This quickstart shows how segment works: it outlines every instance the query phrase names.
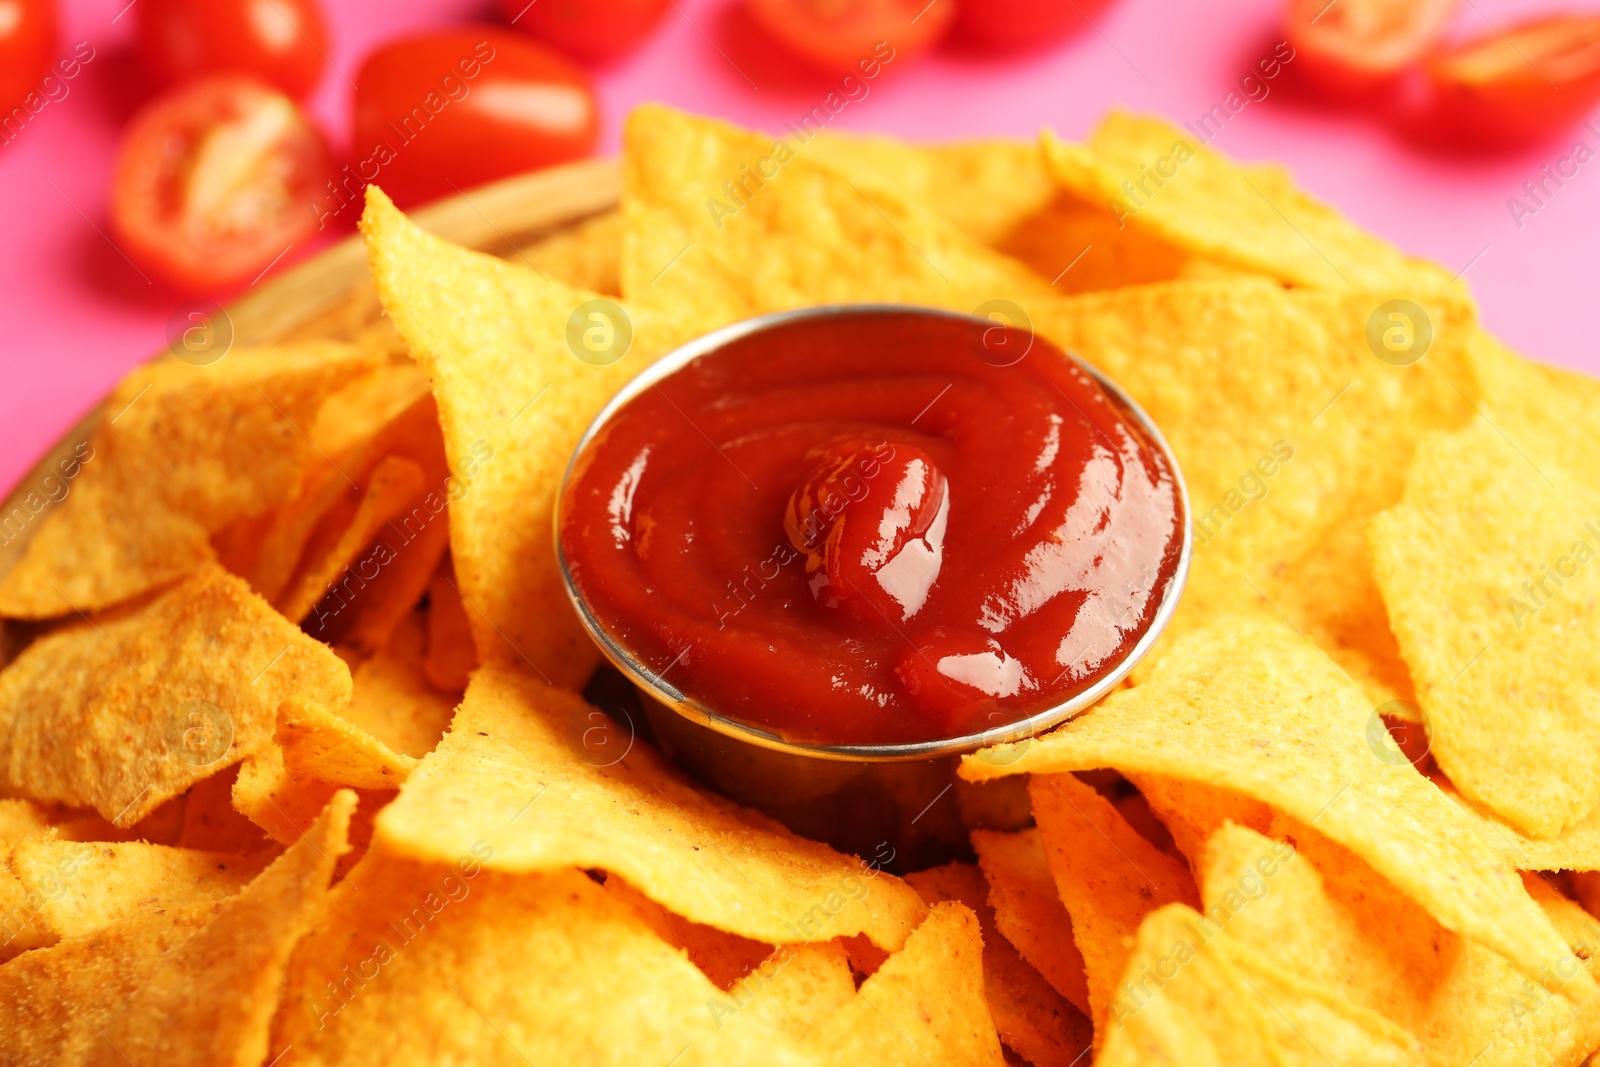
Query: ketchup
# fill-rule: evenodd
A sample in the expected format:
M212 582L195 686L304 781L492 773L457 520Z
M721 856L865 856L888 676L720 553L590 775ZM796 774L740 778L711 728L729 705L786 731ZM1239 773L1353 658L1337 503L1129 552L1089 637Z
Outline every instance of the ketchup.
M863 309L780 321L701 355L616 410L581 451L564 489L558 520L562 550L573 586L603 630L645 669L715 713L807 745L861 745L943 740L1007 724L1059 705L1117 668L1149 628L1178 568L1186 523L1175 471L1134 417L1077 363L1039 338L960 317L906 309Z

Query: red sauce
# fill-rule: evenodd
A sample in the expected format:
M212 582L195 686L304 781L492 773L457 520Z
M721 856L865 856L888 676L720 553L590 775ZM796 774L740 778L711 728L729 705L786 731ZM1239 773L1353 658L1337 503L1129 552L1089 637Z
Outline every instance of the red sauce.
M1010 723L1062 703L1117 668L1148 629L1178 567L1185 523L1174 470L1132 416L1075 362L1040 339L954 317L864 311L792 321L757 332L695 359L619 408L585 447L564 490L559 520L562 549L575 587L604 630L641 665L690 698L728 717L806 744L886 744L947 739Z

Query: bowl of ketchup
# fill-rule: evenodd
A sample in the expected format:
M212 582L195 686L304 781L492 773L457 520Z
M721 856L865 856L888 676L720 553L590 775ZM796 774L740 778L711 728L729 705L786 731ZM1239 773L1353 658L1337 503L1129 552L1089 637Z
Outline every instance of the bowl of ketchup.
M1029 331L987 319L907 305L842 305L781 312L730 325L685 345L644 370L599 414L578 445L562 485L555 530L563 581L584 625L612 664L638 686L655 736L670 756L716 787L804 832L855 849L927 850L941 840L964 840L957 814L915 810L949 785L957 755L1035 735L1087 708L1117 685L1156 641L1182 594L1192 542L1182 474L1158 428L1112 381Z

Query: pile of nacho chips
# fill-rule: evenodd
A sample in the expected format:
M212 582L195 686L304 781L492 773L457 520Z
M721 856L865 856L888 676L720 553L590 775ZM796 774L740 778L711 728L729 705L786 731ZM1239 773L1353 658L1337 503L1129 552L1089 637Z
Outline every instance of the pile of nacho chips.
M425 234L373 189L361 227L374 285L298 337L198 364L167 357L131 373L57 474L59 503L5 527L13 561L0 583L0 1064L790 1064L1581 1065L1600 1044L1600 811L1600 383L1524 360L1483 331L1465 284L1361 230L1271 167L1238 164L1156 120L1113 114L1084 143L991 141L933 147L823 133L773 138L656 106L628 120L620 208L490 257ZM1130 683L1053 734L966 756L958 784L925 798L971 831L964 858L916 871L885 846L867 858L843 854L697 784L593 700L599 656L565 600L552 544L555 491L576 439L621 384L683 341L750 315L825 302L898 302L1001 315L1105 371L1140 402L1166 433L1187 477L1197 547L1180 613Z

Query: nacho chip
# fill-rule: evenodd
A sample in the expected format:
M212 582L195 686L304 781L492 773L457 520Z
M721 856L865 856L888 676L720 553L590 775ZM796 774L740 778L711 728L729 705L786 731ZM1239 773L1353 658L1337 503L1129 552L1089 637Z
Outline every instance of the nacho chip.
M429 585L427 620L427 648L422 670L430 685L442 691L459 691L465 688L471 671L477 667L477 655L473 645L469 619L461 600L451 562L447 557L441 564Z
M1103 1043L1112 1000L1125 970L1130 946L1146 914L1167 903L1198 904L1198 894L1187 868L1139 835L1103 796L1070 774L1032 776L1030 792L1042 842L1061 902L1071 917L1072 936L1083 957L1090 1005L1098 1042Z
M1016 773L1050 773L1110 766L1128 775L1151 774L1205 783L1253 797L1313 827L1354 852L1424 908L1445 928L1505 955L1525 976L1559 990L1564 980L1552 968L1571 954L1504 860L1500 846L1408 762L1388 763L1367 747L1366 730L1373 713L1359 692L1295 632L1269 620L1237 615L1178 638L1143 684L1114 693L1091 712L1038 739L965 757L961 775L978 779ZM1566 982L1575 996L1592 997L1592 982L1582 973Z
M1373 519L1370 528L1378 585L1432 728L1432 755L1460 792L1532 837L1552 837L1590 812L1600 800L1600 778L1593 771L1600 754L1600 633L1595 612L1600 596L1600 566L1590 565L1600 544L1600 494L1568 482L1562 470L1535 466L1487 420L1456 433L1430 437L1417 453L1403 503Z
M334 861L345 849L344 834L355 797L345 793L332 804L306 840L289 850L240 892L220 900L191 904L167 913L126 918L88 936L63 940L55 946L24 954L0 968L0 1032L7 1034L7 1050L18 1062L65 1064L249 1064L266 1062L268 1025L275 1010L289 953L307 927L324 897Z
M280 705L274 739L282 751L286 770L291 776L314 779L362 789L395 790L419 763L416 758L394 752L380 740L349 720L306 698L292 697Z
M10 869L27 891L38 895L42 902L36 921L58 938L81 937L125 919L157 914L200 901L216 900L237 892L266 866L273 856L206 852L138 842L92 843L55 840L31 840L20 843L10 854Z
M567 345L568 322L595 294L564 287L520 266L462 249L423 233L400 214L380 191L372 188L362 224L372 268L387 311L430 378L437 400L453 477L448 490L452 558L483 662L523 661L557 684L580 687L598 660L598 651L585 635L560 583L553 545L553 509L561 474L580 435L607 399L657 352L659 331L644 317L632 314L633 351L601 367L582 360Z
M117 825L130 826L166 800L269 743L279 703L297 693L338 707L350 699L349 671L336 656L283 619L237 578L207 563L198 572L147 602L62 627L37 641L0 674L0 716L5 722L0 779L6 789L40 800L90 806Z
M475 675L447 736L410 776L398 799L378 816L377 835L386 848L415 859L449 862L480 840L495 848L494 869L511 872L547 872L566 867L600 868L619 875L650 898L686 919L771 945L865 933L879 947L896 950L923 915L923 904L911 888L821 844L799 838L772 821L689 784L642 740L635 740L625 757L604 767L582 749L581 734L591 708L576 696L506 668L483 667Z
M413 612L396 630L388 645L371 658L359 663L353 671L353 697L350 705L338 711L340 716L364 730L397 753L420 759L436 746L449 725L458 699L436 691L423 676L425 665L422 648L425 638L423 613Z
M845 951L839 941L780 946L749 975L733 984L725 1004L717 1004L712 1011L720 1021L737 1011L739 1024L756 1033L773 1033L799 1045L813 1039L818 1024L855 999L858 992Z
M995 297L1021 301L1049 296L1049 284L1020 264L982 246L945 220L922 212L880 186L868 191L784 141L653 104L633 110L625 124L622 287L629 300L660 309L688 309L698 332L764 312L819 303L898 302L947 306L967 312ZM776 163L776 176L764 180L755 170L763 159ZM732 178L738 195L731 197L723 185Z
M504 256L509 260L523 264L567 286L612 296L620 295L619 267L622 241L622 218L620 209L613 209L590 217L551 233Z
M189 573L212 556L208 535L243 517L260 514L291 499L311 467L323 462L305 435L325 395L372 371L383 357L365 350L328 341L282 347L236 350L209 366L194 366L170 358L132 371L107 401L104 418L79 456L70 494L40 525L22 560L0 580L0 616L42 619L75 611L98 611Z
M1263 832L1270 828L1273 816L1271 809L1258 800L1196 782L1173 779L1155 775L1135 775L1132 780L1157 816L1167 828L1177 848L1190 862L1192 868L1198 865L1202 851L1208 838L1228 821Z
M1532 361L1516 354L1485 330L1476 331L1466 353L1485 409L1494 426L1538 467L1557 467L1592 490L1600 491L1600 446L1591 430L1600 416L1600 383L1595 377Z
M1002 1043L1033 1065L1077 1063L1092 1043L1092 1027L1087 1017L1051 986L996 927L994 911L988 903L989 889L979 868L958 862L907 875L906 879L930 905L943 900L959 900L978 916L983 942L983 970L985 997Z
M1439 265L1408 257L1300 190L1282 168L1243 167L1158 119L1111 112L1083 146L1066 143L1047 132L1043 141L1046 155L1062 185L1086 201L1103 205L1121 224L1140 229L1190 254L1294 284L1322 288L1448 287L1452 279Z
M994 912L996 927L1030 965L1037 969L1051 986L1088 1018L1091 1012L1084 958L1073 936L1071 921L1058 893L1039 832L1032 828L1012 833L973 831L972 840L988 889L988 901Z
M630 908L665 942L684 951L692 962L719 988L728 990L756 970L758 966L772 958L775 946L734 935L683 919L648 898L615 875L607 875L604 884L607 892ZM848 982L849 966L842 946L836 946ZM745 993L753 995L753 988ZM735 998L735 1005L743 1001Z
M185 849L249 854L272 850L273 842L260 828L234 808L232 796L241 763L224 771L195 783L184 797L185 805L181 829L176 844Z

